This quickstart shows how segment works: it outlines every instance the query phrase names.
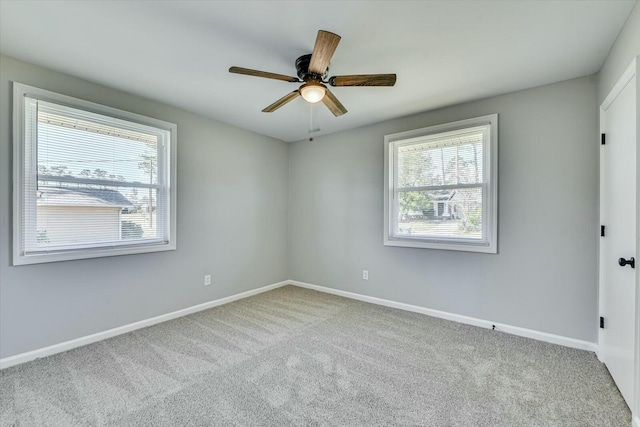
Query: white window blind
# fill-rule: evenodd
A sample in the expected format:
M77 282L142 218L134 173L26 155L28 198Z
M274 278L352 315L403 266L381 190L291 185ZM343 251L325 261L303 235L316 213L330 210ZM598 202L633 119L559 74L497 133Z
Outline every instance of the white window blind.
M144 252L144 248L175 248L172 238L171 150L172 126L161 127L100 113L58 102L24 93L22 97L24 130L19 147L22 154L20 189L20 220L17 229L19 236L18 263L42 262L99 256Z
M495 168L492 162L492 134L497 128L496 124L485 118L478 120L465 121L467 125L460 123L429 128L388 136L386 146L388 186L386 191L385 234L385 244L396 246L428 247L450 249L473 250L474 245L482 251L492 251L495 244Z

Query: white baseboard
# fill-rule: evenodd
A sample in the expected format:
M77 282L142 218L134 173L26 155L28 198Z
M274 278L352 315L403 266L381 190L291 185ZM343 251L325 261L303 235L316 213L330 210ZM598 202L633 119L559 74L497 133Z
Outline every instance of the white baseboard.
M292 280L288 280L230 296L133 323L94 334L12 356L0 359L0 370L40 358L66 351L119 335L201 311L278 288L288 284L375 304L423 314L439 318L490 329L495 325L495 329L503 332L560 345L594 352L598 349L595 343L575 339L533 330L503 324L408 304L335 289ZM640 422L636 416L634 420L634 427L640 427Z
M585 341L538 331L494 322L490 321L417 306L360 294L350 292L307 283L290 280L289 283L301 287L375 304L418 313L480 327L490 329L494 326L496 330L515 335L573 348L595 352L597 348L596 343Z
M287 285L291 281L284 281L244 292L172 312L112 329L42 348L12 356L0 359L0 370L40 358L63 352L122 334L184 316L258 294Z

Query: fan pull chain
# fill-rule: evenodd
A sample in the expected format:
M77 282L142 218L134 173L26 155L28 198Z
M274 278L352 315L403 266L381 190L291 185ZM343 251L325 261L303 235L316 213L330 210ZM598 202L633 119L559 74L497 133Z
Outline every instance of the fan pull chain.
M309 104L309 132L310 136L309 141L313 141L313 137L311 136L312 134L320 131L320 129L319 124L315 129L313 126L313 108L314 104Z

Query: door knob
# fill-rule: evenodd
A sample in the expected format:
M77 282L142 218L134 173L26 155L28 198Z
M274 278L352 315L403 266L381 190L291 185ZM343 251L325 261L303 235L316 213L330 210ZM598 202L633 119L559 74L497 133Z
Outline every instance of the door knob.
M633 257L629 258L631 259L626 260L623 258L619 258L618 263L619 265L623 267L627 265L629 265L633 268L635 268L635 258Z

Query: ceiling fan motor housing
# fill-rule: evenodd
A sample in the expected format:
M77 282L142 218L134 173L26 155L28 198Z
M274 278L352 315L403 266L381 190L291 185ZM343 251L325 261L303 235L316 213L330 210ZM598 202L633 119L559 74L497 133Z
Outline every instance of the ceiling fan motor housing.
M329 66L321 76L317 74L309 72L309 66L312 54L306 54L298 58L295 63L296 68L298 77L302 80L306 82L312 80L319 81L323 81L326 77L328 73Z

